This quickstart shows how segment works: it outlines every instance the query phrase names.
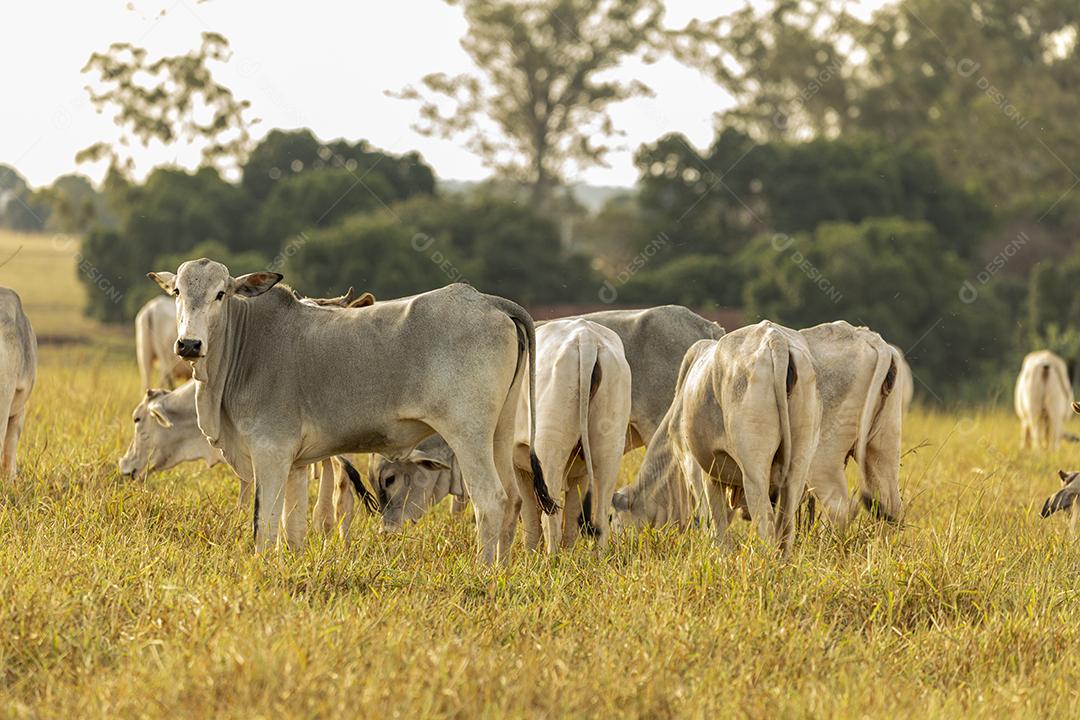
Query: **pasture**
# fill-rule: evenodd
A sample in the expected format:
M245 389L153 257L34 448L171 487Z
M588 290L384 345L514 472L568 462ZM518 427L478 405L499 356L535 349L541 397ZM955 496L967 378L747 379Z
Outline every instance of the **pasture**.
M738 523L735 551L719 552L705 534L656 532L617 536L603 557L585 543L558 558L526 554L519 544L508 568L486 568L475 562L472 519L451 517L446 505L400 536L383 536L374 517L359 515L349 545L312 534L302 552L253 557L250 511L235 509L236 482L228 468L180 467L140 483L118 479L115 463L131 436L130 412L141 394L128 332L110 331L102 344L94 325L78 316L80 290L42 276L74 278L74 260L60 253L45 260L27 247L0 270L0 281L21 292L39 335L72 331L92 342L42 346L38 380L21 452L21 477L0 485L0 712L11 717L352 715L357 717L752 716L1072 716L1080 683L1080 551L1068 535L1064 516L1041 521L1037 509L1058 484L1056 469L1080 469L1080 446L1067 444L1051 456L1020 452L1018 423L1007 408L955 413L917 408L905 420L901 486L908 510L901 529L883 529L862 518L842 537L818 528L796 544L792 562L783 565ZM625 458L619 483L630 482L643 453Z

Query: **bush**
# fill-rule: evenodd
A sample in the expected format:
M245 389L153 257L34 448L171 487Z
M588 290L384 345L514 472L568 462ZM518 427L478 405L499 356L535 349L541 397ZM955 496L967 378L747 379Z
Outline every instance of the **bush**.
M941 398L966 378L979 378L1000 361L1003 347L1013 347L1012 319L990 286L981 287L976 298L961 299L960 291L970 273L954 252L943 250L937 232L927 223L890 218L868 220L861 223L825 223L812 234L764 236L755 240L743 255L749 279L743 292L749 318L768 318L798 328L839 319L870 327L905 351L919 381Z

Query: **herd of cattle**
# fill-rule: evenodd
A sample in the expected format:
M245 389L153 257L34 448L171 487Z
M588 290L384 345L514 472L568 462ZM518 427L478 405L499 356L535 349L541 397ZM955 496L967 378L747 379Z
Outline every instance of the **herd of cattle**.
M790 555L802 509L810 523L818 512L834 527L845 527L863 506L879 519L896 522L902 511L899 483L902 418L911 400L914 380L901 352L870 330L839 321L797 331L766 321L729 332L681 306L601 312L538 323L511 301L458 284L410 297L378 302L369 294L309 299L282 285L278 273L259 272L233 278L224 265L202 258L150 276L169 295L147 303L136 317L137 358L146 393L133 412L135 435L119 466L122 475L137 478L189 461L226 462L240 478L240 506L254 508L255 550L302 544L307 530L309 477L320 483L313 521L319 531L347 536L357 501L382 515L383 529L396 532L450 495L457 514L473 505L480 558L487 562L508 559L520 517L528 549L544 544L549 552L574 544L584 529L604 549L615 527L709 525L721 545L736 514L751 522L759 537ZM0 403L6 403L2 471L14 476L17 446L36 370L36 340L15 292L1 288ZM1056 447L1072 407L1072 389L1064 362L1046 350L1026 357L1014 394L1025 446ZM1064 488L1045 503L1042 515L1071 507L1073 528L1080 513L1080 473L1061 473ZM623 453L645 446L641 469L632 485L615 489ZM372 453L366 482L345 453ZM851 493L844 470L850 458L858 469L858 491Z

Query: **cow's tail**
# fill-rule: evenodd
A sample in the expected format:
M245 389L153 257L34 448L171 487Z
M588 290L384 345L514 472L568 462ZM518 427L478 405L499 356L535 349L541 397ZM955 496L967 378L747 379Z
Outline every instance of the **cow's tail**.
M578 342L579 369L579 429L581 437L582 452L590 488L594 487L595 479L589 437L589 407L591 399L593 384L593 379L598 370L598 349L595 342Z
M152 322L154 314L141 309L136 317L135 328L137 361L144 389L151 389L151 380L153 356L152 344L154 335ZM166 362L163 358L160 362Z
M792 458L791 424L788 398L798 380L795 364L786 340L777 332L768 342L772 357L774 387L781 432L781 486L785 485L789 477Z
M530 315L519 305L504 298L488 295L489 299L514 322L518 334L519 348L527 353L528 366L530 433L530 462L535 496L543 512L548 515L554 514L558 509L558 505L550 495L544 479L540 462L535 452L536 416L535 388L536 382L536 348L534 323Z
M357 469L348 459L343 456L336 456L336 460L341 463L343 470L350 481L353 488L359 498L363 503L369 513L375 513L379 507L379 503L375 497L364 484L360 473Z
M875 434L880 401L892 391L896 381L897 369L894 351L882 342L882 347L874 347L877 355L873 374L864 399L864 404L861 412L853 455L857 465L860 487L864 494L867 488L866 457L870 439Z

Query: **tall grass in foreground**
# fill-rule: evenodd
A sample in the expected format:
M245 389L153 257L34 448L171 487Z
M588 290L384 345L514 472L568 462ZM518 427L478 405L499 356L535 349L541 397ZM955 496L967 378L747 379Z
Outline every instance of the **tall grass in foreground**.
M374 518L360 517L350 545L313 536L302 552L252 557L249 516L234 509L236 484L227 468L181 467L142 484L118 480L114 463L130 436L130 411L140 395L133 361L90 350L45 350L22 455L22 477L0 486L0 714L15 716L383 716L821 716L1075 716L1080 705L1080 555L1061 518L1040 520L1037 506L1056 486L1056 468L1080 468L1080 445L1066 445L1054 458L1019 452L1017 423L1002 411L962 417L916 411L906 425L902 479L908 512L901 530L886 529L862 519L844 537L820 530L798 542L792 563L784 565L749 539L745 522L735 551L720 553L705 535L651 532L617 538L609 555L597 556L587 544L554 559L517 550L509 568L492 570L475 564L473 524L441 509L402 536L383 537ZM623 480L629 480L641 454L626 460Z

